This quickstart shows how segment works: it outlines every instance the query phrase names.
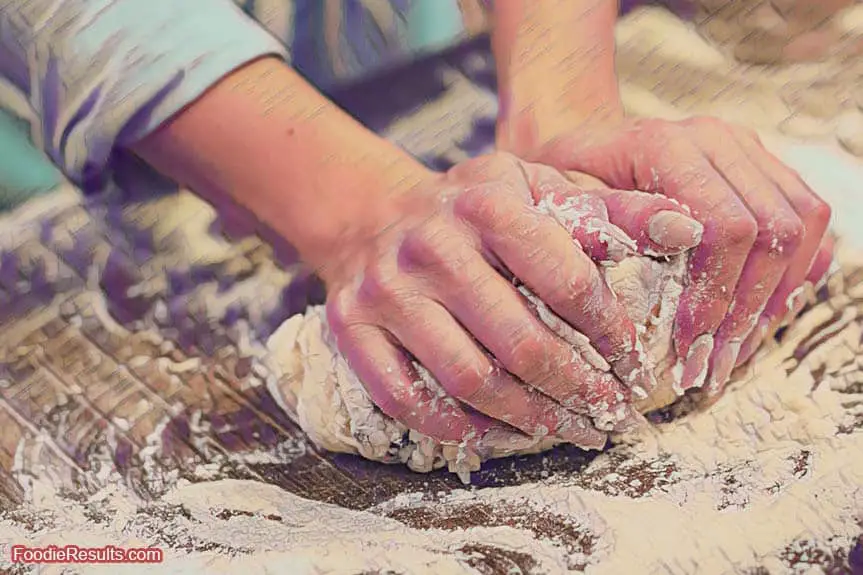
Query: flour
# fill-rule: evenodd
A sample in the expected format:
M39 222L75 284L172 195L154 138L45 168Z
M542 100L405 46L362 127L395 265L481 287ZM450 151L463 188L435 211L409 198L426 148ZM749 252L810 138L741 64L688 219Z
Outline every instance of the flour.
M681 415L685 405L670 410L675 420L618 439L618 444L579 471L503 488L466 489L448 493L404 493L364 511L353 511L306 500L259 481L224 480L220 458L198 466L193 475L204 483L190 485L171 473L154 478L170 489L164 498L143 502L112 469L111 455L94 448L88 459L102 489L86 499L63 497L54 488L79 481L56 462L49 438L40 437L15 449L16 478L26 489L28 504L0 519L0 549L10 544L155 545L166 550L166 563L148 569L129 566L46 566L38 572L173 573L387 573L557 573L580 568L589 573L706 573L812 573L838 556L836 573L852 572L841 562L861 531L863 442L863 362L859 357L863 283L851 280L863 266L861 253L845 253L829 287L832 300L809 309L785 334L780 345L761 351L748 370L736 372L730 390L708 410ZM761 70L735 71L693 33L685 37L686 50L671 49L684 26L653 10L653 16L622 23L618 56L627 110L672 118L709 113L772 131L794 111L780 98L781 86L808 82L815 69L778 71L767 79ZM288 414L304 403L306 426L323 434L314 440L401 462L402 452L375 449L399 434L372 414L364 427L376 441L359 440L351 426L355 414L368 413L368 403L351 395L345 419L333 427L314 419L335 395L317 396L299 382L264 374ZM314 317L294 316L271 342L277 349L309 337L304 354L283 354L297 363L285 372L309 369L334 372L317 352L332 353L316 333ZM425 117L455 142L471 131L471 123L452 110L463 110L464 82L429 109ZM427 438L408 432L412 450L407 464L423 471L448 465L442 449ZM308 448L301 442L290 442L270 450L227 457L233 460L289 465ZM237 295L256 308L248 322L253 325L267 314L252 281L242 294L208 294L218 311ZM276 372L268 352L245 325L239 348L260 360L255 366ZM415 137L414 118L402 118L392 131L412 149L422 148L434 130ZM142 455L147 468L163 448L161 423L147 439ZM668 326L675 307L663 305L647 326ZM193 241L205 262L224 246ZM845 71L819 65L816 74L840 82ZM25 231L5 220L0 229L4 241ZM52 194L41 204L51 212L64 209ZM493 97L472 106L493 111ZM180 239L165 228L165 245ZM105 307L97 300L94 308L101 318ZM509 445L510 451L528 449L531 445ZM797 131L823 132L806 124ZM200 417L193 417L192 426L206 426ZM31 231L33 219L19 217ZM195 239L207 226L195 225ZM348 390L358 382L345 378Z
M860 534L863 512L863 433L852 428L863 419L859 353L863 306L860 284L847 286L834 278L831 299L808 310L787 332L780 345L761 351L749 370L737 372L730 390L712 407L624 437L617 447L596 459L579 474L503 488L457 490L440 496L406 492L362 512L302 499L270 484L227 479L193 484L180 480L157 502L145 502L115 482L85 500L65 499L37 479L31 483L31 504L0 522L0 544L61 545L73 541L78 546L159 546L165 550L165 563L157 566L78 566L79 573L216 573L251 572L352 575L370 571L420 574L509 572L558 573L577 568L594 575L627 573L722 574L763 567L772 573L807 572L805 563L791 569L789 554L849 548ZM61 566L47 566L41 573L61 573ZM357 441L346 432L339 441ZM824 323L838 314L837 323Z
M863 387L863 361L859 360L863 320L863 255L840 250L835 274L826 285L831 297L804 312L775 346L761 350L749 368L735 372L729 391L712 406L617 439L619 444L576 473L502 488L464 489L441 494L405 493L361 511L306 500L262 481L226 479L219 469L222 462L288 464L308 448L300 441L290 441L271 450L211 459L194 470L195 484L174 476L161 477L168 491L154 501L139 499L106 460L100 468L97 450L90 460L103 487L87 498L62 496L53 486L72 483L69 478L57 478L42 446L18 444L13 472L26 491L28 504L0 519L0 545L157 546L165 551L165 563L154 566L44 566L41 573L234 573L238 571L302 574L378 572L417 573L558 573L576 569L599 575L624 573L721 574L766 568L772 573L807 573L805 562L792 568L790 557L820 556L834 550L843 557L860 534L863 517ZM291 317L269 342L277 347L300 341L302 353L287 355L298 365L330 375L333 395L312 394L298 382L278 382L285 410L301 408L303 425L322 434L312 439L321 444L350 445L364 456L409 464L423 471L449 464L442 448L408 431L413 449L406 458L402 442L379 451L378 446L406 431L392 426L364 399L359 382L334 369L320 315ZM348 404L338 426L314 420L332 401ZM145 460L160 449L162 427L155 428L141 457ZM631 311L661 324L648 305ZM511 450L547 448L541 445L510 445ZM266 350L250 344L266 362ZM202 424L192 417L191 429Z
M362 384L339 353L327 325L324 307L318 306L288 320L270 337L266 347L271 351L267 362L277 376L269 380L268 390L317 445L331 451L358 454L370 459L387 463L403 462L415 471L428 472L445 466L468 482L470 472L479 470L482 460L546 450L560 442L554 437L501 436L491 435L481 438L477 447L446 446L389 418L376 407ZM664 258L654 258L637 254L635 242L620 229L610 224L604 205L596 197L581 203L569 197L563 205L539 203L539 209L551 214L570 234L577 225L607 246L610 259L600 266L600 272L639 330L636 349L642 361L658 380L659 386L650 396L638 385L631 385L642 412L668 405L682 394L679 379L682 371L677 364L672 342L673 325L685 272L686 254ZM572 347L574 358L606 372L611 368L584 336L568 325L522 285L518 289L531 305L539 319ZM612 406L594 405L587 414L598 429L612 430L626 413ZM436 389L432 403L455 402L420 364L414 368L424 376L418 384Z
M675 121L690 117L713 116L758 130L761 134L784 135L843 148L859 157L863 150L860 140L860 125L863 109L855 100L854 93L858 88L862 60L856 56L837 54L822 62L771 67L739 65L719 44L745 40L755 52L771 52L764 36L748 34L757 17L748 13L744 1L739 8L723 8L697 25L683 21L666 10L655 7L640 7L619 22L616 30L618 75L621 82L621 97L628 115L664 118ZM849 42L858 42L863 30L863 6L857 3L839 15L835 23L847 36ZM753 1L748 3L748 9L771 4ZM731 6L723 0L712 4ZM785 23L776 30L786 30Z

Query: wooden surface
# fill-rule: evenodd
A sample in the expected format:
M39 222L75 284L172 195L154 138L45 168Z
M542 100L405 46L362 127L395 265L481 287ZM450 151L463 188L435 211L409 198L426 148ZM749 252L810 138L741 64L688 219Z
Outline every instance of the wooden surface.
M183 250L160 247L141 218L121 207L122 200L84 204L71 192L50 199L50 207L31 215L16 214L0 223L3 250L0 263L0 505L9 515L23 498L28 475L50 476L55 485L70 491L94 492L107 481L109 470L120 474L142 497L155 498L178 476L201 481L201 464L211 463L211 477L243 477L273 483L299 496L364 510L406 491L435 495L463 487L455 477L443 472L426 475L315 450L269 396L259 364L239 351L238 341L248 336L261 342L282 321L321 296L313 281L288 281L288 275L271 274L261 279L273 262L270 249L254 239L226 251L223 260L205 265L183 260ZM380 92L369 88L341 101L379 131L400 142L430 164L442 167L488 148L493 124L493 78L484 40L416 68L411 74L415 93L391 93L392 102L382 106ZM477 487L512 485L562 475L584 488L635 498L674 479L672 462L635 463L620 449L600 465L588 466L594 456L573 448L561 448L547 454L492 462L472 478ZM452 528L485 525L526 525L539 536L552 534L569 547L590 555L591 538L554 515L477 504L443 511L401 510L392 517L412 526ZM809 562L831 573L849 573L848 548L836 549L816 541L805 558L788 549L788 565ZM491 548L478 550L477 569L484 573L505 572L513 566L531 574L531 557ZM238 294L228 307L216 311L211 303L220 294ZM271 461L243 456L253 451L270 453ZM127 294L128 287L147 285L144 295ZM263 284L277 297L257 298ZM245 316L254 319L252 328L243 328ZM606 479L611 469L617 474L613 482ZM109 309L111 321L99 308Z

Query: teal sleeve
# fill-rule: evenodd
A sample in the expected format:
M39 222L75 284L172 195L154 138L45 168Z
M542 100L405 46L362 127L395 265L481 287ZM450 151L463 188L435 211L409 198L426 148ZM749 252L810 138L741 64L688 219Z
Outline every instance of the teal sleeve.
M0 73L10 79L26 95L40 122L41 145L72 181L86 187L88 181L99 180L116 146L130 144L146 136L234 69L263 55L288 56L285 47L229 0L0 0Z

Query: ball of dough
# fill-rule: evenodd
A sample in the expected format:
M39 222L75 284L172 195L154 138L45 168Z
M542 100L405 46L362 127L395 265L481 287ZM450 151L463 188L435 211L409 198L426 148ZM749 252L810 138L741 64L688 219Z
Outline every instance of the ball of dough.
M270 391L317 445L331 451L357 454L370 459L387 463L404 463L416 471L427 472L445 466L465 479L480 466L481 460L550 449L560 441L551 437L527 437L515 443L510 435L503 439L490 432L480 440L482 456L462 446L444 445L389 418L374 405L362 384L339 353L329 332L323 306L318 306L288 320L273 334L267 344L271 362L280 376L270 384ZM600 268L609 286L623 304L638 328L644 358L656 376L660 386L636 406L642 413L670 404L680 396L677 362L672 340L673 325L685 272L686 254L669 258L655 258L633 254L616 263L606 262ZM522 293L543 309L539 317L555 331L565 323L552 313L527 290L521 288ZM585 343L575 348L581 355L598 353Z

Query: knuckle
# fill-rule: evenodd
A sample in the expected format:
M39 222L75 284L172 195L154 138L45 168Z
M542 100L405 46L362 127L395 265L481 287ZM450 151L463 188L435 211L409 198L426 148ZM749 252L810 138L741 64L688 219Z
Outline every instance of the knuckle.
M480 226L495 229L512 222L519 213L513 209L512 203L508 201L508 196L489 186L479 186L466 190L456 198L454 208L456 216L467 221Z
M327 323L336 335L341 334L356 322L360 307L352 294L346 290L341 290L328 298L326 309Z
M448 233L444 228L430 229L426 227L412 230L404 236L400 249L400 260L411 266L423 269L444 267L452 257L452 253L448 248Z
M679 140L688 126L685 122L674 122L659 118L647 118L639 120L639 129L637 133L642 139L642 144L651 146L666 145Z
M378 262L367 267L364 274L357 296L358 300L363 303L378 304L386 302L391 303L399 300L402 293L397 280L397 274L387 266Z
M536 183L544 181L563 182L570 182L559 169L552 167L553 166L537 163L522 162L522 166L527 174L533 178L534 178L530 183Z
M727 128L727 124L717 118L708 116L696 116L683 121L684 124L699 129L708 129Z
M672 124L665 120L658 118L640 118L635 120L635 126L641 131L646 131L651 132L667 130Z
M402 387L386 387L382 388L377 388L369 391L376 405L387 415L397 421L402 421L409 414L415 411L416 407L416 402L411 397L409 393Z
M759 237L758 243L765 248L771 253L779 257L790 258L800 245L803 239L804 229L803 223L795 214L791 213L777 218L772 221L770 225L765 227Z
M474 361L472 361L468 354L462 353L453 357L445 363L445 369L446 377L442 378L441 384L451 395L468 402L479 396L487 380L481 373Z
M470 188L458 195L454 202L454 211L457 217L471 221L484 219L494 215L495 206L491 203L489 191L483 188Z
M468 176L492 179L503 178L510 176L519 165L519 161L514 155L504 152L498 151L488 154L468 160L459 164L450 170L450 174L456 178L460 178Z
M546 353L546 347L541 340L538 334L527 328L520 328L513 331L509 339L510 345L509 357L510 370L523 379L533 380L542 377L547 367L544 360Z
M748 250L755 244L759 231L757 222L747 212L746 217L736 217L725 220L723 235L726 243L733 248L744 249Z
M684 134L686 125L655 118L638 119L637 128L631 135L632 141L644 156L648 163L664 161L669 150L677 148L685 141Z
M756 130L749 127L738 124L728 124L729 127L738 138L752 141L760 145L761 141L760 136Z
M593 213L607 215L607 207L604 200L605 190L602 188L606 185L599 179L587 174L578 172L570 172L566 174L552 167L537 165L527 172L529 180L529 195L528 200L531 206L535 206L542 200L548 198L553 205L571 204L579 204L584 205ZM548 206L540 210L548 213Z
M497 151L486 156L479 160L483 166L483 174L490 178L496 179L500 178L502 179L510 176L519 169L520 161L516 156L506 152Z
M826 226L830 221L832 214L832 209L829 204L828 204L821 199L817 198L814 205L808 214L808 218L814 225L822 227Z
M552 281L549 298L552 302L572 302L594 297L601 286L601 281L598 271L591 261L579 258L573 266L564 271L563 266L559 264L554 267L552 275Z
M566 298L579 298L593 293L594 283L593 279L589 273L577 273L569 281L561 284L561 290L560 295Z
M446 230L424 235L420 233L406 237L400 249L399 259L402 269L408 273L414 272L421 276L453 290L470 287L481 291L483 283L489 280L493 274L490 269L486 273L486 267L476 265L484 261L472 241Z

